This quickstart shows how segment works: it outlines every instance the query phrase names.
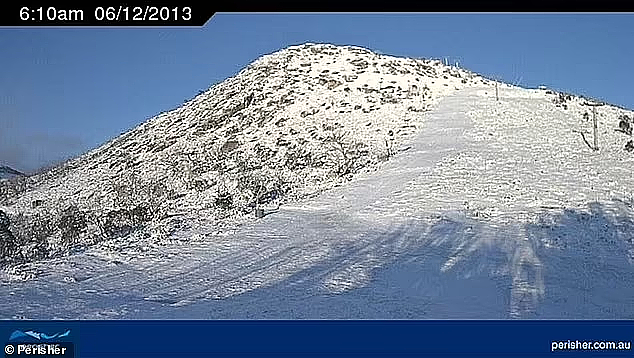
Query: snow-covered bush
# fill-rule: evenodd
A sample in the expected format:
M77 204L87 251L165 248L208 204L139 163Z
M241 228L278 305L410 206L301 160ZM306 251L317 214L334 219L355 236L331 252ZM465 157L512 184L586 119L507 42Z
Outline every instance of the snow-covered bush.
M114 207L118 210L131 213L135 212L134 217L142 221L147 221L164 217L167 212L168 199L174 196L174 190L166 185L163 181L156 179L148 178L144 178L133 170L125 172L116 179L111 182L111 188L113 195Z
M0 204L7 203L9 196L9 192L10 190L9 185L9 181L6 179L0 179Z
M18 176L13 178L0 180L0 204L8 204L15 199L28 190L33 186L33 178L26 176Z
M214 205L219 209L225 211L231 209L233 206L233 197L231 193L226 190L223 190L222 187L218 186L218 190L217 195L214 201Z
M58 220L57 225L61 235L61 239L60 246L64 249L72 249L75 245L79 244L80 236L86 228L88 223L87 215L79 209L77 205L70 205L62 211Z
M0 265L1 265L8 261L17 249L18 245L15 237L9 228L10 226L10 220L7 214L0 210Z
M626 115L622 115L620 116L619 117L619 129L624 133L631 136L633 131L634 124L632 118Z
M247 208L253 208L260 204L266 204L281 197L284 193L284 183L279 174L275 170L262 168L263 169L257 169L246 172L242 172L238 181L238 190L244 195L243 199Z
M332 132L327 135L324 141L332 150L328 151L328 156L332 163L334 161L334 173L338 176L343 177L349 174L353 174L363 167L367 165L369 152L368 146L364 143L353 139L345 132Z
M617 131L619 131L631 137L632 137L634 126L634 120L627 115L623 114L619 116L619 122ZM634 152L634 140L630 139L630 140L626 142L624 149L629 152Z
M310 167L314 165L314 161L313 159L314 155L311 151L304 147L300 146L289 148L284 155L284 166L291 170L298 170Z
M30 215L25 215L21 213L9 217L10 226L5 232L5 237L13 239L13 243L6 246L7 250L2 260L6 263L20 263L47 258L53 256L56 250L53 250L49 242L54 236L57 230L56 222L53 214L47 211L45 212L37 212Z
M129 234L135 230L139 229L153 218L148 209L142 205L137 205L131 208L120 208L115 210L111 210L97 218L97 226L98 226L103 239L109 239L124 236Z
M568 107L569 106L565 103L568 101L572 100L572 95L561 92L558 92L553 100L553 103L558 107L562 107L563 109L567 109Z

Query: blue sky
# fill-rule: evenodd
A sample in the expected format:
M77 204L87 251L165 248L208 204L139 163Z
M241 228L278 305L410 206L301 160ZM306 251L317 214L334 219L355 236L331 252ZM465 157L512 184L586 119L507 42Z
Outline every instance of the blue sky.
M432 58L448 58L466 68L490 77L496 76L507 82L533 87L544 84L553 88L594 97L629 108L634 108L634 14L216 14L203 28L0 28L0 163L28 172L93 148L163 111L174 108L216 82L231 76L260 56L296 44L308 42L363 46L384 54Z

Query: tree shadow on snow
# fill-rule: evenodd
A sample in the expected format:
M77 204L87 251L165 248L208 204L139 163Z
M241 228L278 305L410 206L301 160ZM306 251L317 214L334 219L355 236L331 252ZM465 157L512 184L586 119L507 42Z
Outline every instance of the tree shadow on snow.
M584 209L567 209L559 213L544 213L536 223L526 225L527 238L533 243L537 257L541 259L543 268L542 279L547 289L537 311L540 317L548 318L613 319L634 319L634 211L631 203L616 200L606 203L592 202Z
M437 319L578 318L617 319L634 318L634 211L629 203L615 201L608 203L590 203L587 208L542 212L536 221L527 223L514 220L503 223L471 216L463 212L447 213L433 222L411 221L389 227L360 228L357 234L346 231L346 239L334 240L327 256L275 282L223 299L198 302L163 313L178 318L311 319Z

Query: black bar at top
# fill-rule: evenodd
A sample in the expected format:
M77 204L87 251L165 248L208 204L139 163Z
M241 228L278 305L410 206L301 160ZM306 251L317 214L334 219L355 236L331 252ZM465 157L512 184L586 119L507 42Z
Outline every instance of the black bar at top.
M0 6L0 26L32 27L37 26L63 27L70 26L204 26L216 12L336 12L340 13L397 12L447 13L466 12L475 13L524 12L556 13L583 12L613 12L634 11L634 2L618 0L605 0L598 2L551 0L510 1L506 0L412 0L390 1L358 0L339 1L329 0L278 0L256 1L247 0L229 1L174 1L168 2L161 0L140 3L105 0L89 4L60 1L40 2L6 2Z

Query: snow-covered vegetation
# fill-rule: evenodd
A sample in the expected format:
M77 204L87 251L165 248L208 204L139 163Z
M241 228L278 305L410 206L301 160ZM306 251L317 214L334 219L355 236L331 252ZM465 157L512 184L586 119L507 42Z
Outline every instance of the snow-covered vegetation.
M306 44L285 49L259 59L233 77L201 93L181 107L158 115L100 147L44 173L15 181L0 191L0 208L11 216L16 234L24 237L20 246L31 239L49 247L50 256L64 255L101 241L127 235L139 228L159 240L167 237L174 227L179 227L191 220L201 220L212 223L221 220L239 221L241 216L252 213L257 204L274 204L311 196L348 180L359 171L368 170L391 155L406 138L417 132L423 122L422 114L448 93L485 80L465 70L443 65L440 61L399 58L376 54L361 48L314 44ZM66 220L74 221L73 232L66 230ZM20 261L42 257L25 253ZM31 234L33 224L38 226L37 235Z

